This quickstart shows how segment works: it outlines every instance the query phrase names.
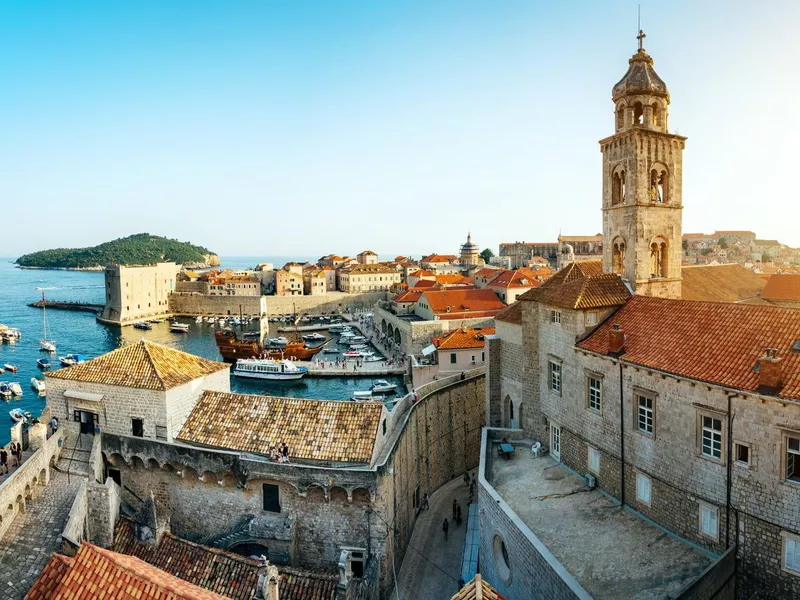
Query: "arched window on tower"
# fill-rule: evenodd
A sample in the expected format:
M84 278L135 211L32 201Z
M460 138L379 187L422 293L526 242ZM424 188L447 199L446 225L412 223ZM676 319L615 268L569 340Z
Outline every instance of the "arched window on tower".
M653 240L650 245L651 263L651 278L664 278L668 276L668 246L666 241L662 238L658 237Z
M616 238L613 243L612 248L612 267L613 273L620 275L624 274L625 248L625 241L621 238Z
M651 107L652 113L652 125L656 128L660 128L662 124L662 117L661 110L658 103L654 102Z
M665 167L656 164L651 170L650 175L650 188L649 192L650 200L653 203L663 204L668 202L668 173Z
M625 172L621 169L616 169L612 176L612 205L623 204L625 203L625 189L626 185L625 180Z
M624 114L625 112L625 104L622 102L620 102L616 110L616 130L618 131L624 128L625 122Z
M641 102L637 102L634 106L633 117L633 125L642 125L644 122L644 111Z

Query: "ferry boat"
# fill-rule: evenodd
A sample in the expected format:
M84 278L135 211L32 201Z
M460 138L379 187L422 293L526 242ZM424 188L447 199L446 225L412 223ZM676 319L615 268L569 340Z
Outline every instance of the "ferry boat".
M50 369L52 365L51 364L48 358L41 358L37 360L37 365L40 369L45 370Z
M233 372L234 376L271 380L299 380L307 374L307 367L299 367L289 360L257 359L238 359Z
M302 336L302 339L307 342L316 342L325 341L327 338L323 335L315 332Z
M36 391L41 394L46 392L46 384L44 380L41 380L35 377L31 377L31 387Z
M185 323L178 322L174 322L170 324L170 331L176 333L188 333L189 329L189 325Z
M11 392L13 396L21 396L23 392L21 387L19 383L17 382L12 382L8 384Z
M141 322L135 322L133 325L134 328L144 330L151 330L153 326L149 323L144 321L139 321Z
M381 379L374 383L371 389L372 393L384 394L389 393L393 393L397 390L397 385L391 383L386 380Z

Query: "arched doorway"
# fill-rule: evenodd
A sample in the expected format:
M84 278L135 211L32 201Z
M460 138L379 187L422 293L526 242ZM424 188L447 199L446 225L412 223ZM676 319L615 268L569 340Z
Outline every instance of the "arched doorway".
M228 551L237 554L250 558L258 559L261 555L269 557L268 547L262 543L254 541L248 541L246 542L242 542L235 544L228 549Z
M395 329L394 336L394 340L396 344L400 345L401 343L401 337L400 333L399 328Z

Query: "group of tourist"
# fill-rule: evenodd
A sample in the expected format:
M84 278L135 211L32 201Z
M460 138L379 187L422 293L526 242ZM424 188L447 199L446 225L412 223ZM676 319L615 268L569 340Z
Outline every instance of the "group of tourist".
M11 442L8 448L4 447L0 448L0 470L2 470L4 475L10 472L9 466L20 467L22 463L22 448L20 443ZM10 464L9 453L13 459L13 465Z
M285 463L289 463L289 452L288 445L284 442L282 445L279 440L277 448L275 444L270 444L269 455L269 459L276 462Z

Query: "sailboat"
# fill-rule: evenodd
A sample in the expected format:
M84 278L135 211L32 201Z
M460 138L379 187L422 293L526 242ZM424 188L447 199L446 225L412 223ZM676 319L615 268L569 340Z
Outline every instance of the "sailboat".
M46 304L44 291L42 291L42 304L43 326L43 337L40 341L40 350L52 353L56 353L56 346L54 341L48 339L48 334L46 316Z

